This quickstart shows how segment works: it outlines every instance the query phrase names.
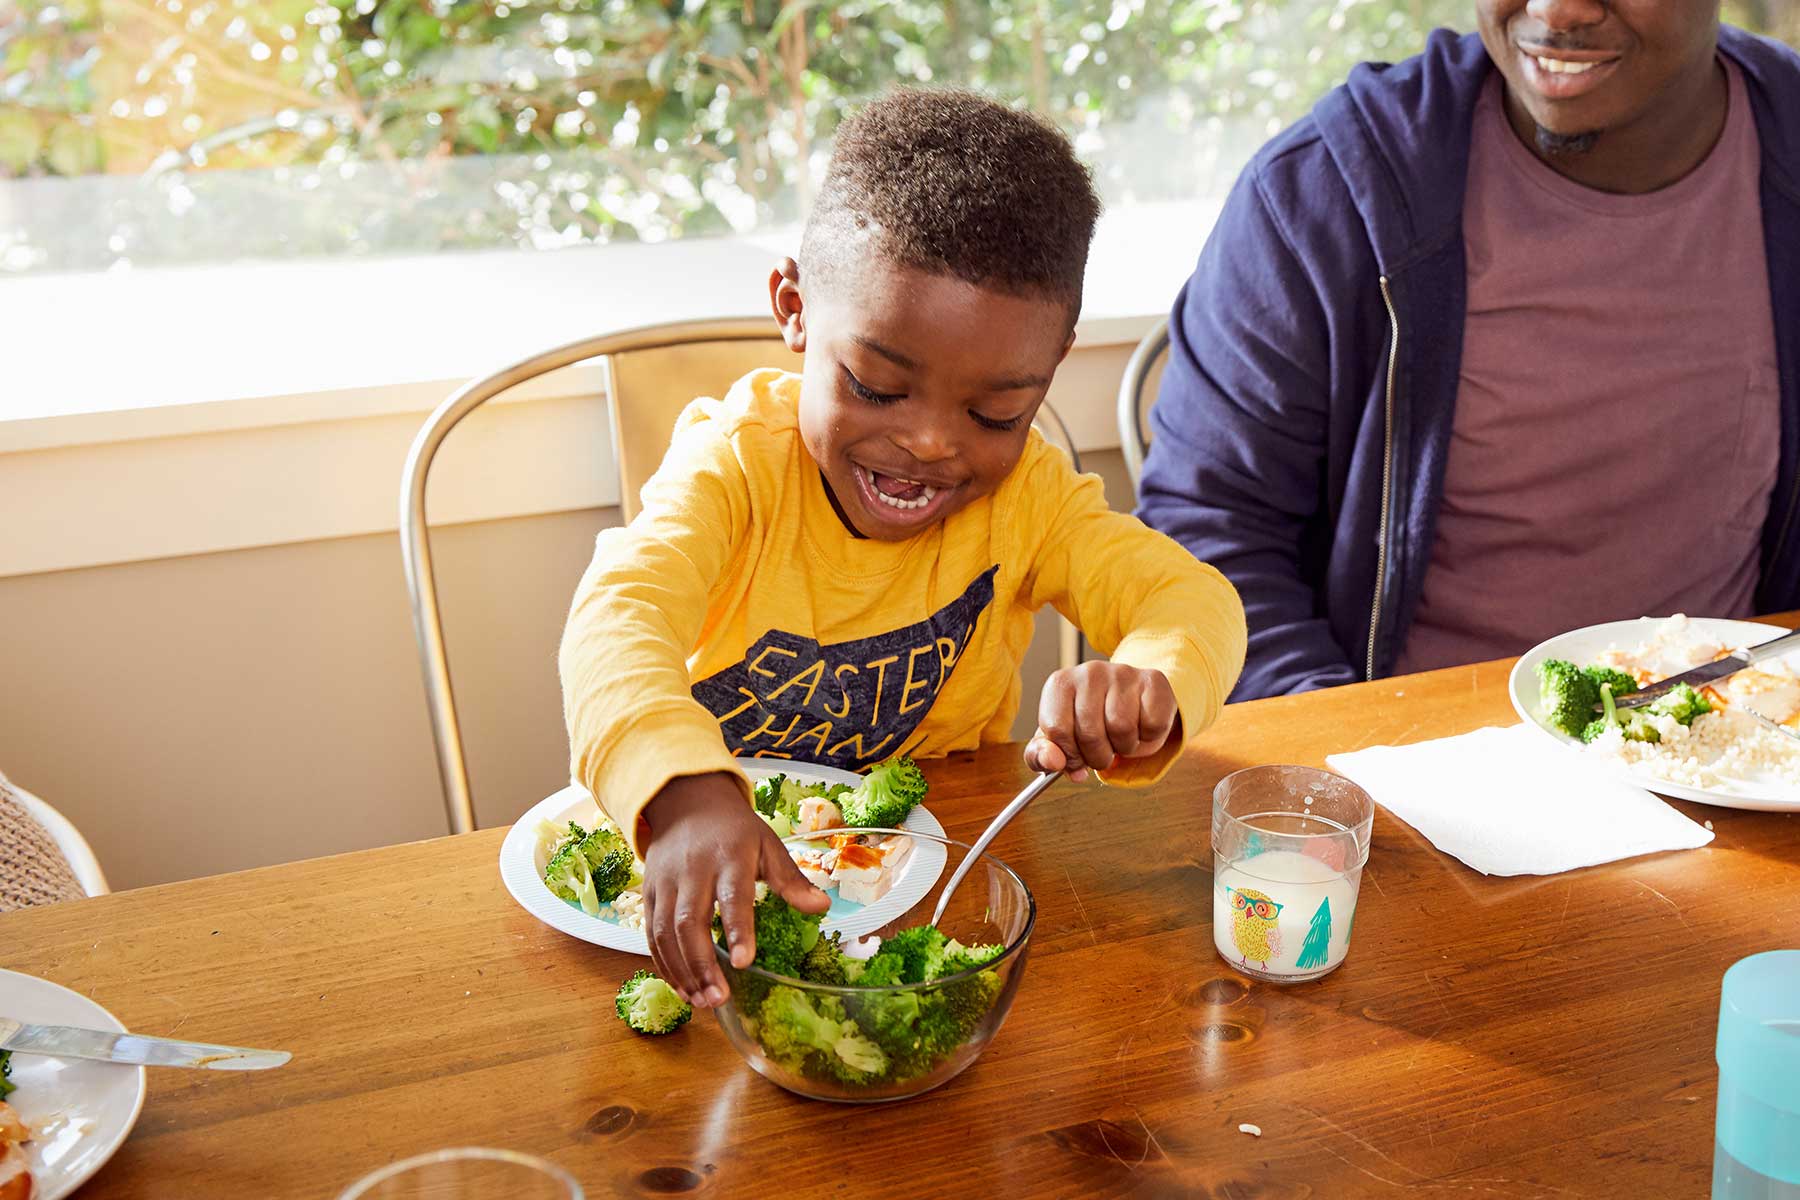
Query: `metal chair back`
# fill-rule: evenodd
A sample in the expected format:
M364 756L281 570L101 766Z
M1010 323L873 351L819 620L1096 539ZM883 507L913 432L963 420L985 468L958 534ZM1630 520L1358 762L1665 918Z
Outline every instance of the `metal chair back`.
M1148 405L1154 400L1169 346L1168 319L1163 317L1142 340L1129 358L1119 389L1117 411L1121 448L1133 490L1137 490L1149 444L1147 425Z

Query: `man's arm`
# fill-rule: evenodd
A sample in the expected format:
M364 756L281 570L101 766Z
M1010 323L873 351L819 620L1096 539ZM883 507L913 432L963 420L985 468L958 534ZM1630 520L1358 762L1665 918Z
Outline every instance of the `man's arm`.
M1248 658L1234 700L1284 694L1352 682L1360 675L1325 620L1323 600L1301 565L1303 533L1321 516L1330 373L1327 321L1311 276L1264 197L1254 166L1240 178L1171 316L1171 348L1151 421L1154 436L1139 488L1139 516L1227 575L1243 599L1249 626Z

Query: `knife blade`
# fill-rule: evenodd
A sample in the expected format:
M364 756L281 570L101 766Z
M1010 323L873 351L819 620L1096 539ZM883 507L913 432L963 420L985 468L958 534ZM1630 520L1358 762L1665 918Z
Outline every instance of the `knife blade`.
M1652 683L1634 692L1615 698L1615 707L1622 709L1638 708L1656 701L1679 685L1686 684L1697 689L1772 657L1800 648L1800 630L1757 645L1736 651L1720 659Z
M288 1052L224 1046L69 1027L33 1025L0 1016L0 1050L137 1065L218 1070L259 1070L280 1067L292 1058Z

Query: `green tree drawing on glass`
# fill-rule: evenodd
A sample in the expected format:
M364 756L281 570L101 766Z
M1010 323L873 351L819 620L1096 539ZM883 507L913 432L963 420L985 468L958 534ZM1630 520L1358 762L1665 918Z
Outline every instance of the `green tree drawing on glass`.
M1302 945L1296 965L1300 969L1312 969L1326 965L1332 922L1329 897L1325 897L1311 919L1309 931Z

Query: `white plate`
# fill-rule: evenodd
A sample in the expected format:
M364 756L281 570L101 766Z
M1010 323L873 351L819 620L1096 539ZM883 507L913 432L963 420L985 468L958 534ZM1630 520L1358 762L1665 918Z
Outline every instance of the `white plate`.
M498 863L506 889L521 906L549 926L583 940L617 950L648 956L648 944L642 932L587 913L551 893L542 878L546 862L535 831L542 820L560 825L572 820L590 827L598 807L586 789L573 784L538 803L515 823L502 844ZM946 850L943 844L919 838L887 894L867 907L832 896L832 906L821 926L827 931L840 930L850 939L875 931L906 912L925 895L944 870ZM738 764L754 782L780 773L809 783L858 785L862 777L833 767L793 761L745 760ZM901 827L912 832L944 836L942 824L922 805L914 808Z
M141 1111L146 1093L145 1068L59 1057L13 1053L11 1079L18 1087L6 1100L38 1137L24 1149L36 1182L35 1200L57 1200L70 1194L103 1166L126 1140ZM126 1028L108 1011L72 990L36 977L0 969L0 1012L30 1024L51 1024L121 1032Z
M1580 744L1539 719L1539 686L1536 675L1537 664L1550 659L1563 659L1584 667L1613 645L1628 651L1650 640L1666 618L1647 617L1592 626L1547 639L1520 658L1509 677L1509 690L1513 708L1526 723L1561 741ZM1663 795L1722 807L1763 811L1800 811L1800 794L1790 783L1759 776L1710 790L1661 779L1640 767L1626 772L1634 783ZM1791 632L1785 628L1754 622L1708 618L1688 618L1694 638L1716 641L1731 647L1757 644ZM1800 651L1780 659L1800 669Z

